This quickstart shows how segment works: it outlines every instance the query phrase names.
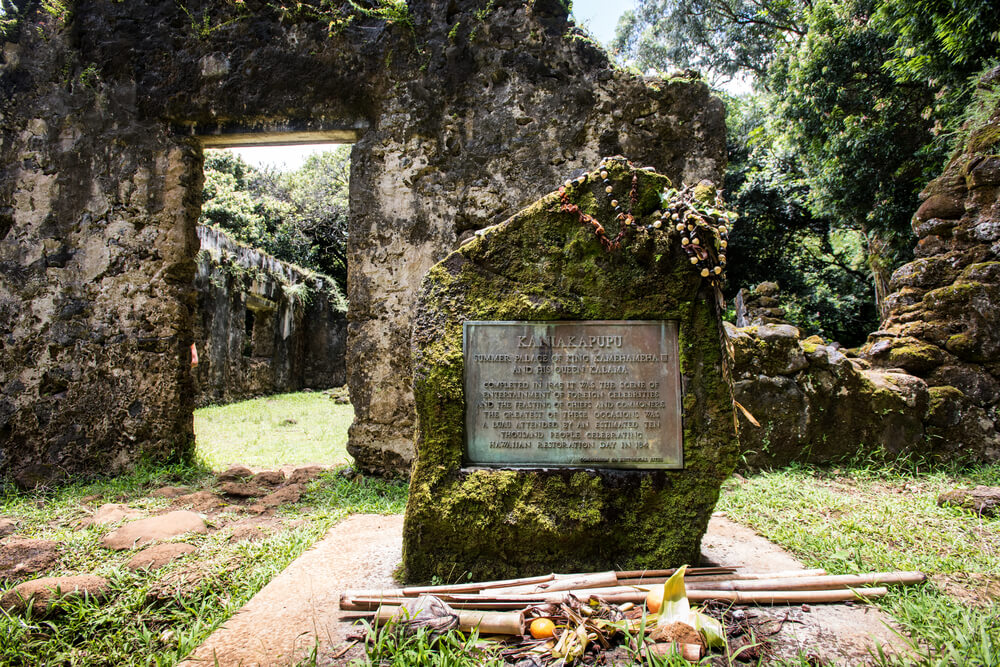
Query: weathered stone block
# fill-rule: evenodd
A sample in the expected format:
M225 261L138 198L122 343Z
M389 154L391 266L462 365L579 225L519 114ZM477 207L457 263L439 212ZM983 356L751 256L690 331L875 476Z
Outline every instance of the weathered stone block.
M561 210L560 194L553 193L449 255L429 271L420 293L413 330L414 390L420 425L404 533L405 579L416 582L464 571L479 579L548 572L638 567L666 567L694 561L721 484L735 467L737 448L729 388L722 375L723 356L712 295L692 267L675 230L629 231L621 250L605 251L590 224L582 224L575 214ZM464 468L463 322L473 320L675 320L679 326L680 371L684 382L683 470L534 469ZM610 166L612 185L626 197L633 173L637 177L636 217L643 226L652 222L666 178L647 171L634 171L617 159ZM570 187L571 202L600 220L611 237L619 231L599 178L592 172L585 184Z
M963 201L945 195L937 194L929 197L924 201L918 209L915 215L915 221L926 221L934 218L938 218L952 220L959 218L964 212L964 208ZM914 231L919 234L914 225Z

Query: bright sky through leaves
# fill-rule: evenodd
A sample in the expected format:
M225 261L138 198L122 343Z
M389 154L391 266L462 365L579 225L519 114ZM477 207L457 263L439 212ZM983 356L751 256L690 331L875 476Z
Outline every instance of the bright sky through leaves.
M607 46L614 37L619 18L622 13L634 6L633 0L573 0L573 7L572 12L577 24L583 27L603 45Z

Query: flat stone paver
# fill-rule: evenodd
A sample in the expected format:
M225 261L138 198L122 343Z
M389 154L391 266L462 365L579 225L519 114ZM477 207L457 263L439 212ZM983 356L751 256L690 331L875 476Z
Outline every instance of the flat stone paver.
M317 647L321 665L345 664L359 653L357 647L338 661L333 659L351 631L354 617L338 610L339 593L346 589L371 589L396 587L391 575L401 561L403 516L353 515L332 528L328 534L259 592L246 606L207 639L181 667L198 667L217 664L221 667L293 666ZM906 652L906 644L887 627L888 618L877 610L864 604L848 605L837 604L788 607L748 608L760 619L788 619L774 638L778 657L793 659L800 650L834 664L864 665L877 642L889 651ZM793 556L747 528L721 516L713 516L702 549L704 561L720 565L742 566L746 571L763 572L805 569Z
M245 667L293 665L306 657L317 644L328 650L342 644L353 626L337 608L340 591L350 588L382 588L395 587L391 574L401 561L403 516L354 515L335 525L324 538L304 553L268 584L228 621L208 638L180 667L199 667L217 664L221 667Z

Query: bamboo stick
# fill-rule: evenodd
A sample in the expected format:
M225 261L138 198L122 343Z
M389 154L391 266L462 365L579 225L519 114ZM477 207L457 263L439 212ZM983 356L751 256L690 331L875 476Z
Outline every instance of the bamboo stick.
M737 576L731 579L745 580L766 579L791 578L821 576L828 574L824 569L803 569L801 570L792 570L765 572L741 573L737 573Z
M616 574L619 579L626 578L660 577L667 577L671 576L676 572L677 568L653 570L616 571ZM704 567L700 568L690 568L686 571L685 576L693 576L715 574L727 574L734 573L739 569L735 567Z
M515 586L544 583L556 579L557 575L552 574L533 577L483 582L472 582L463 584L403 587L403 588L345 592L355 595L362 595L366 597L376 597L380 596L393 597L418 597L425 594L452 593L469 593L507 586Z
M439 598L454 609L486 610L521 609L537 604L542 604L534 597L529 598L519 597L511 599L499 599L485 597L479 600L477 595L462 599L453 599L446 597ZM382 607L398 607L408 602L412 602L412 598L402 597L383 597L379 598L363 597L341 597L339 604L340 611L375 611Z
M920 572L889 572L855 575L846 575L750 580L694 582L687 586L688 590L706 590L763 591L823 590L895 584L906 585L924 582L926 576Z
M614 586L618 584L618 577L614 571L604 572L561 578L542 583L491 589L491 594L529 594L595 588Z
M501 612L467 611L458 611L459 621L459 628L464 631L470 631L477 628L481 634L524 635L524 612ZM402 606L383 606L377 612L375 617L378 622L390 622L398 620Z
M828 603L860 600L881 597L889 593L885 587L848 590L771 591L699 591L689 590L687 596L690 602L727 601L739 604L775 605L791 605L807 603ZM645 593L631 593L600 595L601 600L614 604L630 602L637 603L645 601Z

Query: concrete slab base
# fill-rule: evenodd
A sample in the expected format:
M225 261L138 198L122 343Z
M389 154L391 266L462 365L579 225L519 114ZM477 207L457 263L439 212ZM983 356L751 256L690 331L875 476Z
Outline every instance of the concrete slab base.
M900 635L900 631L885 614L867 604L822 604L791 606L753 607L751 612L761 621L772 620L771 629L782 628L774 637L773 649L777 658L793 660L800 656L815 656L822 664L863 665L869 661L876 646L880 646L888 654L909 654L909 647ZM804 569L803 565L788 552L762 537L749 528L716 513L712 518L702 545L702 565L741 566L747 571L764 572Z
M295 665L311 655L343 644L353 624L344 621L338 607L339 593L346 588L385 588L395 586L391 574L401 561L403 516L353 515L337 524L319 541L270 582L227 622L210 636L180 667L263 667Z
M353 515L332 528L326 536L278 575L188 658L181 667L219 666L224 667L293 666L313 654L320 665L346 664L361 654L358 647L341 656L337 655L352 631L353 619L336 608L339 592L345 589L393 587L392 573L401 561L402 516ZM811 606L752 608L758 619L786 620L774 638L777 657L792 660L798 655L811 655L825 662L847 665L865 664L875 646L882 645L887 652L906 652L905 642L893 632L889 619L876 609L863 605L815 605ZM761 572L800 569L804 567L792 556L745 527L721 516L714 516L703 544L703 563L738 566Z

